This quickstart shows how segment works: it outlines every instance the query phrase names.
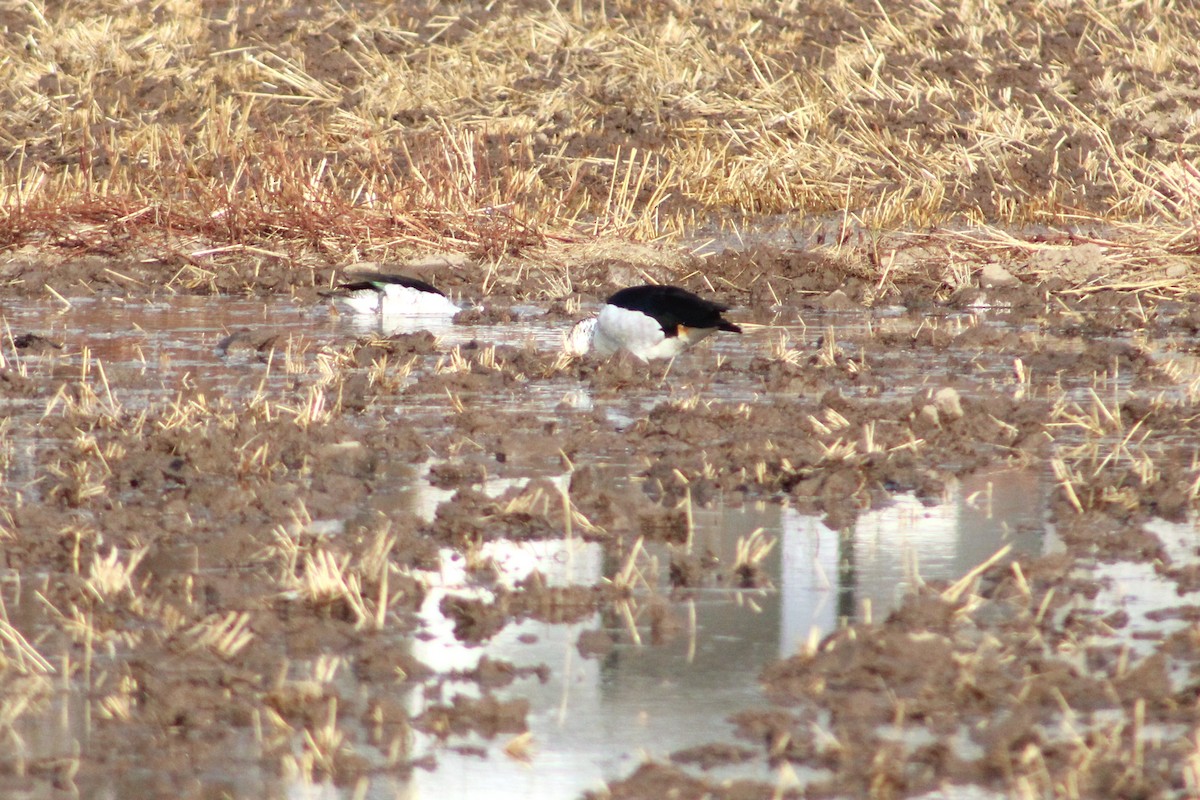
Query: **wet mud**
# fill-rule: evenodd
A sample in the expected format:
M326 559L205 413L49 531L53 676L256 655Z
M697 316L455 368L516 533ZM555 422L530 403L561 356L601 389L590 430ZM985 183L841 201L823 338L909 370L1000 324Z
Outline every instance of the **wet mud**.
M980 271L972 285L952 286L918 273L885 292L828 255L761 249L702 258L703 273L748 332L694 348L669 365L564 358L560 334L615 286L626 263L598 260L578 266L575 303L447 279L471 305L441 334L350 331L290 272L263 283L266 301L289 280L291 316L202 335L190 351L172 354L197 306L131 345L78 322L72 314L171 305L172 298L131 296L91 261L40 269L9 263L13 292L0 372L3 644L0 785L26 795L282 796L306 785L349 796L419 784L456 759L539 766L539 726L554 706L531 699L560 665L516 663L493 647L513 632L516 652L570 630L568 657L601 667L657 649L704 647L691 604L717 595L747 606L786 588L773 560L786 545L767 532L714 543L698 521L716 510L781 506L838 536L905 497L928 509L972 477L1016 469L1047 484L1045 503L1027 492L1036 531L1054 545L1025 553L1000 536L982 543L978 567L940 578L913 575L891 607L839 606L832 624L752 665L744 702L692 745L608 770L589 797L910 797L967 786L1000 796L1172 797L1195 791L1199 555L1192 525L1198 500L1196 310L1176 297L1062 291L1067 286ZM71 308L54 322L43 290L49 281ZM676 282L712 294L685 270Z

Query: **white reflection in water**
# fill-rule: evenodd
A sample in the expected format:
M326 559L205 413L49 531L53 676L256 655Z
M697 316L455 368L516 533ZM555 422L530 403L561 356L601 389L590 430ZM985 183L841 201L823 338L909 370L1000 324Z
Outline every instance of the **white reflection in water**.
M590 411L594 408L594 404L591 392L586 388L581 386L572 389L564 394L561 402L568 407L581 411Z
M444 488L431 485L428 481L429 467L425 467L422 477L415 480L403 492L408 499L408 508L419 518L426 521L432 521L435 517L439 506L446 502L451 501L458 490L454 488ZM527 480L519 478L508 478L490 477L478 488L490 497L498 497L512 487L525 485Z
M391 336L399 334L408 334L426 331L437 336L443 336L450 332L454 329L453 317L445 315L418 315L404 314L400 315L384 315L373 321L376 325L380 334L384 336ZM359 318L356 323L364 322Z
M1038 474L1015 470L973 477L952 489L942 503L928 506L908 497L863 516L849 532L830 531L819 519L773 503L696 511L695 547L728 562L738 539L761 527L781 542L764 564L778 591L736 594L726 590L702 590L669 605L679 627L674 637L652 645L632 645L623 617L599 614L581 623L554 625L528 620L510 624L481 648L454 641L452 623L439 613L440 595L421 609L433 638L420 644L420 653L438 668L470 668L484 654L523 666L544 664L550 668L549 681L521 680L500 694L531 700L529 722L535 745L529 766L501 753L504 742L470 742L488 748L486 760L437 749L439 768L412 776L422 797L570 798L630 772L645 756L663 758L682 748L732 738L729 715L765 704L758 690L758 677L766 663L793 654L814 629L821 636L835 629L842 618L859 616L867 598L877 619L892 610L914 578L914 563L921 578L956 579L1010 541L1022 555L1042 551L1042 486ZM531 548L531 543L497 543L491 554L516 580L535 566L557 581L591 583L621 567L605 561L601 549L569 552L580 545L558 541ZM605 628L618 643L610 654L584 659L575 646L581 632ZM443 553L443 575L447 585L468 579L457 553ZM775 776L760 762L722 772L772 782ZM648 641L647 615L638 616L643 641ZM694 609L694 634L687 621Z
M1099 617L1123 610L1129 617L1128 623L1113 632L1114 639L1139 657L1150 655L1159 647L1158 637L1164 638L1191 625L1186 616L1158 618L1156 613L1175 608L1181 604L1179 583L1169 575L1163 574L1155 563L1122 561L1113 563L1097 563L1083 570L1088 577L1101 583L1101 590L1090 599L1081 593L1074 596L1071 608L1086 608ZM1147 522L1143 527L1159 539L1172 564L1194 563L1197 552L1197 526L1195 520L1178 523L1155 519ZM1185 675L1173 675L1180 690L1189 678Z
M538 637L539 646L524 645L510 630L524 626L510 625L485 647L458 641L455 637L453 621L441 614L441 602L450 595L490 601L495 598L492 590L474 586L464 556L450 547L439 550L440 570L428 576L429 588L420 611L424 632L431 635L414 643L413 655L437 671L472 669L485 652L492 658L510 658L515 655L526 661L532 656L546 655L546 645L556 652L563 646L561 626L542 625L534 626L545 629ZM499 585L509 589L538 570L548 586L593 585L602 578L602 547L597 543L572 540L516 541L504 540L485 542L474 559L479 566L489 565L495 573Z
M781 518L783 558L781 588L783 629L780 641L780 656L791 655L812 636L821 637L832 631L842 618L879 620L897 605L918 579L956 579L987 559L1005 544L1013 544L1019 554L1040 554L1045 547L1044 490L1037 472L1017 469L969 476L948 492L942 503L928 505L911 496L899 496L884 507L861 514L849 531L832 531L818 519L785 507Z

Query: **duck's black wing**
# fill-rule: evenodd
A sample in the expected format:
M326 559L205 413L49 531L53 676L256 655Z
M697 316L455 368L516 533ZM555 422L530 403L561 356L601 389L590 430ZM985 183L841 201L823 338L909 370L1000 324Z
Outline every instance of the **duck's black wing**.
M439 290L429 283L411 276L400 274L378 274L353 282L340 284L338 288L351 291L374 289L378 290L388 284L398 285L413 289L438 295L445 296L443 292Z
M702 298L682 288L668 285L644 285L622 289L610 296L606 303L625 309L642 313L655 319L660 325L665 335L669 337L677 335L679 325L691 328L715 328L726 331L741 333L740 327L724 318L722 313L729 310L729 306Z

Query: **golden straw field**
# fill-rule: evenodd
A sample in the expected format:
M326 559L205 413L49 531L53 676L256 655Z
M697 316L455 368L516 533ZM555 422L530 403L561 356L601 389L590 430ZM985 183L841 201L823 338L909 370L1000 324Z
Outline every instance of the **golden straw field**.
M643 3L383 4L29 2L4 9L0 78L0 246L63 253L128 254L219 263L230 252L339 264L358 259L385 261L413 250L454 250L492 261L555 243L602 237L675 242L713 231L753 231L764 217L794 225L836 214L871 232L958 230L1017 248L1032 230L1097 228L1122 251L1118 265L1136 270L1195 250L1200 16L1189 3Z

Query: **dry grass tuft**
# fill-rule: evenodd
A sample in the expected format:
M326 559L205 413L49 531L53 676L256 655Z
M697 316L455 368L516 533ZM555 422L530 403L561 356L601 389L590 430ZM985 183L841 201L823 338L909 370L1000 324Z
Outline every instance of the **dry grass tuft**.
M140 548L123 560L118 549L113 547L106 556L95 555L84 587L100 602L126 593L133 594L136 590L133 581L133 574L146 554L147 548Z

